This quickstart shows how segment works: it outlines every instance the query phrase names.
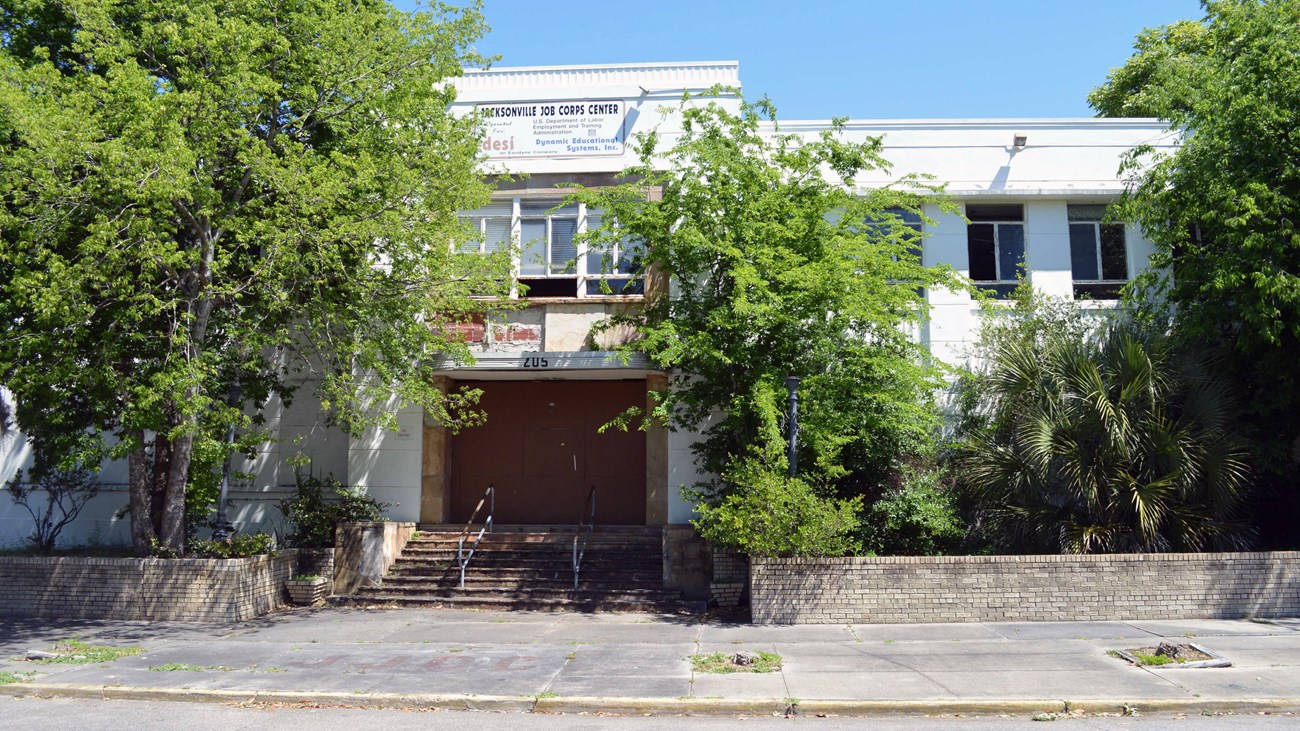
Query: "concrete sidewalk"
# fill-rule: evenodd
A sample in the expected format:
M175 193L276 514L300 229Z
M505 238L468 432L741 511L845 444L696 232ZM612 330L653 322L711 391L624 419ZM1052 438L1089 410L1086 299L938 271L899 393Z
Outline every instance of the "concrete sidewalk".
M1225 711L1300 710L1300 620L1226 620L898 625L759 626L712 622L692 617L623 614L501 613L412 609L323 609L291 610L237 625L38 620L0 620L0 669L22 679L0 687L4 694L267 703L310 702L351 706L468 708L557 712L876 715L1085 712ZM1191 641L1232 661L1232 668L1140 668L1108 655L1107 650L1152 646L1162 638ZM40 664L21 659L25 652L75 637L93 645L140 646L140 654L96 665ZM773 651L783 658L780 672L721 675L693 672L691 654Z

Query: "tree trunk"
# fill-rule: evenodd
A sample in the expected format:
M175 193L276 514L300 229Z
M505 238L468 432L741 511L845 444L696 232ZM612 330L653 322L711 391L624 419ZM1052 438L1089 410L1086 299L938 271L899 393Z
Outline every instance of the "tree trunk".
M131 534L134 554L139 557L147 556L150 552L155 534L151 513L152 506L151 493L152 483L143 433L139 433L140 446L128 455L128 478Z
M186 487L194 439L192 432L179 437L172 442L171 460L168 468L161 522L160 539L168 547L178 552L183 551L185 539L185 527L184 523Z
M162 535L162 515L164 511L167 480L172 458L172 443L168 437L161 433L154 436L153 460L150 489L149 515L152 525L152 529L156 535Z

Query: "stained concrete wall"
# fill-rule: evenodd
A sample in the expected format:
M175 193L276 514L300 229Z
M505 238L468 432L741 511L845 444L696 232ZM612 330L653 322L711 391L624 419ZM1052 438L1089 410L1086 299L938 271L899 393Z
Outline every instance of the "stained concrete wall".
M384 577L414 533L416 526L414 522L366 522L337 525L334 558L334 592L338 594L351 594L361 588L381 586Z

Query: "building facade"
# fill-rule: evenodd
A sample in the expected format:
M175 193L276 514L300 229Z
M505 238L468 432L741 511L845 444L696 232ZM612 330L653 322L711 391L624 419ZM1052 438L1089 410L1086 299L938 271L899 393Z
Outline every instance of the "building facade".
M568 185L610 186L635 159L635 136L656 129L668 147L680 127L681 105L716 102L738 110L739 68L734 62L512 68L470 71L458 81L458 110L485 115L484 171L496 188L490 205L463 214L483 239L459 246L485 252L516 243L516 275L526 291L521 308L458 327L477 355L474 364L439 364L436 377L443 389L480 388L488 423L453 434L414 409L393 403L400 429L370 430L355 439L325 425L318 405L303 393L290 406L269 402L266 422L280 436L243 468L252 476L232 496L233 520L241 530L274 529L281 519L276 504L292 492L295 458L305 458L310 472L331 474L391 505L390 518L425 523L463 523L489 483L497 486L497 523L577 524L593 485L599 493L598 523L661 526L686 536L692 509L680 489L699 480L690 451L693 434L663 429L597 432L597 427L666 385L672 374L656 370L643 358L615 359L609 351L635 334L595 327L612 313L638 306L647 290L667 283L638 279L636 249L588 255L574 236L599 224L600 211L561 205ZM1177 141L1157 120L1123 119L850 120L843 133L851 140L880 135L891 168L856 181L864 190L912 173L931 175L960 206L957 214L927 204L922 262L948 265L995 293L1006 294L1022 276L1043 293L1089 299L1089 307L1108 308L1118 287L1143 270L1153 249L1138 227L1104 221L1104 207L1124 189L1118 171L1122 154L1138 145L1171 146ZM967 293L935 289L925 292L932 315L914 334L938 359L961 364L979 328L981 304ZM129 543L128 521L114 514L127 503L124 465L107 465L101 478L106 488L65 536L65 543ZM30 516L14 505L0 504L0 544L16 544L30 532ZM20 435L0 445L0 479L10 479L31 457ZM782 132L814 137L829 125L828 121L782 121Z

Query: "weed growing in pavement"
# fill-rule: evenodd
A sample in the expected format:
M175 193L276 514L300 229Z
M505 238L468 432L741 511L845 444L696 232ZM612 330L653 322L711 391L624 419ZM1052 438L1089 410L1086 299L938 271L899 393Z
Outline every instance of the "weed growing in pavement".
M759 652L755 655L749 656L750 660L749 664L739 664L735 662L736 656L719 652L710 654L694 654L689 657L695 672L727 674L740 672L766 673L781 669L781 658L778 654L769 652Z
M1180 662L1171 657L1161 655L1147 654L1134 651L1133 655L1138 659L1140 664L1144 665L1155 666L1165 665Z
M35 660L38 664L91 664L111 661L124 657L138 655L143 649L137 646L121 647L99 646L90 645L76 639L70 639L53 646L51 652L60 653L58 657Z
M167 663L167 664L156 666L151 666L147 669L154 672L175 672L179 671L188 672L217 671L227 672L235 669L231 667L214 665L201 666L189 664L175 663Z

